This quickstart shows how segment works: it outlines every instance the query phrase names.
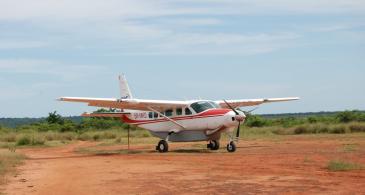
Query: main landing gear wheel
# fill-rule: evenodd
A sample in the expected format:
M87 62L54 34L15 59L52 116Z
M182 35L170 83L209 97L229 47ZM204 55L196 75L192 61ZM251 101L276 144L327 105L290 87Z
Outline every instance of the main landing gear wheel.
M233 152L237 151L236 150L236 146L234 142L232 140L227 146L227 151L232 153Z
M207 148L211 149L212 150L219 150L220 146L219 141L215 140L211 140L209 143L208 145L207 143Z
M163 153L168 152L168 145L167 141L163 140L161 140L156 147L156 151L157 150L161 153Z

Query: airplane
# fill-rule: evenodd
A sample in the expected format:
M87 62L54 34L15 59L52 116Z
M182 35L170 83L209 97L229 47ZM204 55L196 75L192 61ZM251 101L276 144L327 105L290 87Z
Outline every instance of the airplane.
M161 139L156 146L156 150L162 153L168 152L169 142L185 142L208 141L207 148L211 150L219 150L220 146L220 141L222 133L227 133L230 137L226 148L228 152L235 152L237 143L240 136L240 126L246 121L246 115L244 111L240 110L240 107L255 106L266 103L300 100L298 97L255 99L229 100L217 100L219 101L205 100L175 101L163 100L157 100L137 99L133 97L127 81L124 75L120 75L119 79L121 98L98 98L76 97L62 97L58 99L60 101L86 103L90 106L114 109L119 109L121 112L103 113L85 113L81 116L88 117L112 117L119 118L125 123L138 126L149 131L152 135ZM236 134L233 132L237 126Z

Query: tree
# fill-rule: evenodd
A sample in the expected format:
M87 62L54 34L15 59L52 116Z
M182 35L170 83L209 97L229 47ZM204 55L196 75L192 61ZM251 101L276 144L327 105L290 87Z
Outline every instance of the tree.
M269 121L265 119L260 116L256 115L249 115L251 116L247 118L247 120L245 124L249 127L262 127L268 125Z
M52 124L58 124L62 125L64 124L64 120L61 115L57 114L57 112L55 111L51 113L49 113L49 115L46 119L47 123Z
M336 119L340 122L343 123L347 123L355 120L356 118L356 111L343 111L345 112L341 112L336 115Z

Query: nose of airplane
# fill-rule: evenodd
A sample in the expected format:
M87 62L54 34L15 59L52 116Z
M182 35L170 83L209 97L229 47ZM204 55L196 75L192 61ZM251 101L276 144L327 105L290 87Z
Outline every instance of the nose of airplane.
M227 114L227 121L226 126L236 126L238 122L242 122L241 123L245 121L246 117L246 116L242 111L238 111L238 110L236 111L240 114L238 116L235 112L231 111L228 113Z

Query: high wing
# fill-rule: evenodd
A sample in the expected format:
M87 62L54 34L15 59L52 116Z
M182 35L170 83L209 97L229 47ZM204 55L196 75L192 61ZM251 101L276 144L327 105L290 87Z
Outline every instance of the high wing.
M158 100L154 100L132 99L128 99L106 98L95 98L73 97L62 97L58 100L60 101L75 102L83 103L87 103L89 107L90 106L98 107L111 108L123 109L130 110L134 110L151 111L151 108L158 111L162 112L166 110L166 109L170 109L180 107L188 106L188 103L184 101L176 101Z
M226 100L231 106L235 108L249 106L254 106L259 105L265 103L281 102L288 101L298 100L301 98L297 97L289 97L287 98L276 98L258 99L253 99L235 100ZM224 101L215 101L223 108L229 108L229 106Z

